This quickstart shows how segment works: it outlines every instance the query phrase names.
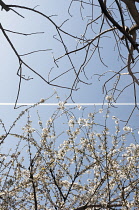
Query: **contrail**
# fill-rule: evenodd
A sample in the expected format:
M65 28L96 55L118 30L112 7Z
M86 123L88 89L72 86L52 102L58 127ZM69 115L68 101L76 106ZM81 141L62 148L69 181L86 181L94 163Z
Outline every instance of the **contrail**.
M95 103L65 103L64 106L79 106L77 105L84 106L95 106L93 105L98 106L102 106L102 105L106 106L109 104L107 103L97 103L93 102ZM126 105L125 106L129 105L131 106L135 106L135 105L135 103L112 103L113 106L122 106ZM58 106L58 103L42 103L38 105L45 106ZM29 106L36 104L37 103L17 103L16 105L20 106L24 105ZM0 103L0 106L13 106L16 104L14 103ZM136 104L137 105L139 105L139 103Z

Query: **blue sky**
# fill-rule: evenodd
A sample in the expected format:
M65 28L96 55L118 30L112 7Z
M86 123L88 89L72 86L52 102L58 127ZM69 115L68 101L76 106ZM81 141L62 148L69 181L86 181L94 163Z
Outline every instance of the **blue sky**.
M62 58L58 63L59 67L58 69L54 64L52 56L57 58L65 53L62 45L52 37L57 33L53 25L47 20L37 14L34 14L25 10L18 10L25 18L20 17L12 11L8 12L1 11L1 23L5 29L26 33L39 32L45 32L42 34L27 36L19 35L7 32L7 34L13 43L16 49L20 55L37 50L43 50L48 49L48 51L35 53L27 56L22 56L23 60L33 68L45 78L47 79L49 70L53 67L53 69L50 75L51 80L60 74L72 68L72 66L67 57ZM80 103L90 103L101 102L104 96L102 93L102 84L114 74L112 73L108 73L98 81L98 76L93 76L96 74L101 74L107 71L119 71L123 66L122 62L117 60L115 55L113 39L105 36L100 40L100 46L102 47L100 50L103 61L107 66L107 67L102 64L99 59L98 53L96 52L87 66L85 70L88 81L82 72L80 77L84 82L88 82L91 85L85 85L83 82L78 85L79 90L74 92L73 93L73 101ZM45 1L38 2L40 1L26 2L26 6L34 7L40 3L40 7L35 8L47 14L48 16L53 15L58 15L51 18L51 19L59 25L66 19L70 19L63 25L62 29L72 34L79 36L83 33L88 19L87 14L91 16L91 11L90 7L83 10L84 20L81 19L79 7L78 3L73 3L70 11L73 16L71 19L66 9L69 5L70 1L60 1L56 8L54 5L56 1L55 0L47 2ZM1 60L1 77L0 88L5 91L2 93L0 102L15 102L19 82L19 78L16 74L19 65L18 60L10 47L1 32L1 50L0 54ZM33 80L28 81L22 80L20 95L18 102L30 102L34 103L42 98L45 98L49 96L53 93L53 86L48 85L24 66L23 69L23 74L34 78ZM56 84L70 87L74 79L74 71L73 70L53 82ZM70 56L78 72L80 66L83 62L85 51L81 51ZM69 51L75 49L77 43L76 40L66 35L62 35L64 41L67 46ZM120 98L118 102L133 102L132 91L129 99L129 90L125 90L122 98ZM65 89L56 88L60 96L61 100L65 100L69 93L69 91ZM119 86L120 87L127 84L133 80L128 76L122 76ZM95 34L89 29L86 35L91 38L96 36ZM99 28L99 20L97 25L96 23L93 31L97 32ZM108 83L108 88L112 87L114 80ZM94 15L97 17L98 13L96 8ZM127 51L125 51L125 56L127 55ZM13 0L13 4L17 2ZM107 35L111 36L111 32ZM51 102L55 102L52 98ZM5 2L10 3L10 0ZM106 30L108 27L104 26ZM18 4L20 4L19 0Z
M13 43L16 49L20 55L37 50L48 50L45 52L40 52L25 56L22 57L28 64L43 76L47 78L49 70L53 67L50 77L52 79L72 67L67 57L62 58L58 63L59 67L58 69L55 64L54 65L52 55L57 58L65 53L64 49L60 42L53 38L53 35L57 34L57 33L53 25L46 19L36 14L25 10L17 10L20 14L24 16L25 18L20 17L12 11L8 12L2 11L0 13L1 23L4 29L15 31L23 33L44 32L43 34L39 34L28 36L19 35L7 32L7 34ZM94 74L101 74L106 71L119 71L124 66L121 61L118 61L115 55L113 39L109 37L113 34L110 32L108 37L104 36L100 41L102 49L100 49L103 62L107 64L109 67L104 66L100 61L97 53L93 55L93 57L86 68L86 74L89 80L85 79L84 74L80 75L82 80L93 84L87 85L80 83L78 87L78 91L73 92L73 98L76 103L98 103L102 102L105 95L102 94L102 84L114 74L111 72L108 73L98 81L98 76ZM82 20L78 3L74 2L70 10L71 18L68 13L67 8L71 1L60 0L57 5L57 0L49 1L44 0L40 1L29 1L24 3L24 5L34 8L37 5L41 5L35 8L49 16L56 15L50 18L59 25L63 22L63 20L69 19L62 27L62 29L72 34L79 36L83 33L89 16L91 17L92 12L90 7L86 7L83 11L84 20ZM1 73L0 84L1 94L0 103L14 103L16 100L19 82L19 78L16 74L19 66L17 58L1 32L0 33L1 45L0 56L1 62L0 75ZM25 67L23 67L23 73L27 77L29 76L34 78L29 81L22 80L20 94L18 102L21 103L34 103L38 101L42 98L47 98L54 93L53 86L48 85L37 76ZM12 106L0 106L0 112L1 118L4 122L9 127L13 121L24 108L24 107L14 110ZM70 87L74 78L74 73L72 69L70 72L57 80L56 84ZM112 110L115 116L116 114L125 119L129 116L133 107L131 106L118 106L118 108ZM129 87L124 92L117 102L124 102L122 103L134 102L133 89ZM83 61L86 52L79 51L76 55L70 55L75 66L78 70ZM70 51L75 49L77 41L69 36L63 35L63 39ZM42 117L47 118L55 107L48 106L46 107L39 106L37 109L42 113L48 113ZM69 91L65 89L56 88L62 102L69 96ZM120 88L132 82L131 78L128 76L122 76L119 85ZM86 36L91 38L95 37L95 33L89 28ZM53 96L47 103L56 103L57 99ZM98 24L94 25L94 31L98 33L100 21ZM23 5L23 1L18 1L14 0L12 4L19 4ZM99 11L96 6L94 13L94 17L97 17ZM108 83L108 89L112 87L114 80ZM4 2L11 5L11 0L8 0ZM138 115L135 114L134 122L138 119ZM126 57L128 52L123 48L123 50ZM109 27L105 26L105 30ZM71 102L70 98L68 102Z

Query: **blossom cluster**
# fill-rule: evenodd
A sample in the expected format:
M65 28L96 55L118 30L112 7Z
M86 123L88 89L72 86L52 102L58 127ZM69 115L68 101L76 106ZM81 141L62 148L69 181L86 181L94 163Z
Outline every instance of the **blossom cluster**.
M32 127L32 122L29 116L26 124L23 128L23 134L9 134L18 140L15 152L9 151L9 153L0 155L1 167L1 184L0 197L2 197L1 205L5 208L9 208L13 206L17 209L35 209L36 204L38 209L46 209L50 210L56 209L66 210L84 206L84 203L89 202L90 205L104 209L109 205L113 207L118 204L122 210L127 208L131 209L138 206L139 195L138 190L139 156L139 144L130 142L125 141L129 134L133 133L130 126L120 126L120 121L116 116L112 117L116 125L116 133L111 132L111 128L107 126L110 119L106 117L104 126L97 116L105 113L104 109L84 115L82 110L82 117L76 117L76 113L72 113L70 109L65 108L63 102L56 113L50 118L44 124L40 118L38 123L40 128L40 132L35 128ZM106 115L110 114L107 110ZM67 121L65 124L65 118Z

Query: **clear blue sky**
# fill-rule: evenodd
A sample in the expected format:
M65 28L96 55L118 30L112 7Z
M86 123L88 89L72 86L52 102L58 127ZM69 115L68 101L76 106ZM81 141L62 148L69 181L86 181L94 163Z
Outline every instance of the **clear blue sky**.
M72 67L67 57L60 60L58 64L59 68L53 63L52 54L57 58L65 53L62 45L52 37L57 33L53 25L49 21L38 15L24 10L18 10L25 18L20 17L12 11L8 12L1 11L0 14L2 26L6 29L24 33L41 32L46 32L43 34L28 36L24 36L6 32L13 43L19 54L24 54L35 50L52 49L51 51L41 52L22 57L24 61L32 67L39 73L47 79L48 73L52 67L54 67L50 77L52 79ZM121 62L117 62L117 58L115 58L115 52L113 52L114 47L113 40L104 36L100 42L102 47L100 50L103 61L109 66L107 68L100 62L97 51L85 69L88 80L86 79L82 73L80 77L84 82L92 83L92 85L86 85L82 83L78 85L79 90L73 93L73 99L77 102L91 103L96 102L102 102L104 95L102 95L102 85L104 81L114 74L109 73L98 82L98 77L92 75L97 74L101 74L107 71L111 70L115 71L120 70L123 64ZM70 19L63 25L62 29L72 34L79 36L83 33L88 19L86 16L91 16L91 8L89 7L83 10L84 21L82 20L80 15L79 4L75 2L72 6L70 11L73 16L71 19L67 11L70 1L66 1L61 0L57 5L55 0L51 1L41 0L43 1L29 1L24 4L27 6L34 7L38 5L37 9L43 12L47 15L58 15L51 18L51 19L59 25L65 20ZM18 60L10 47L1 32L1 49L0 53L1 63L1 68L0 89L4 90L1 94L0 102L15 102L19 82L19 78L16 74L18 67ZM43 98L50 96L53 91L53 87L48 85L25 67L23 67L23 74L35 78L27 82L27 81L22 80L22 84L20 93L19 102L35 102ZM73 69L69 73L56 80L56 84L70 87L75 77ZM83 61L85 53L84 51L70 56L71 57L76 68L78 70ZM63 35L63 38L69 50L74 50L77 44L76 40L67 36ZM65 100L69 93L69 90L56 88L62 100ZM133 102L133 97L129 98L129 91L124 91L124 97L120 98L120 102ZM121 80L121 85L128 83L131 80L128 76ZM87 37L95 37L95 34L89 29L87 33ZM98 32L99 25L95 24L93 31ZM13 1L12 4L17 3L23 5L22 1ZM4 1L10 5L11 1ZM97 17L97 12L95 12L93 16Z

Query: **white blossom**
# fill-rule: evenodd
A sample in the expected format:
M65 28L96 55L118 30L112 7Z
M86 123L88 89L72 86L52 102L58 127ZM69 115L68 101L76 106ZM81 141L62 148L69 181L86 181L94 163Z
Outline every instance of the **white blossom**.
M99 109L99 113L102 113L103 111L103 109Z
M82 106L81 105L77 105L77 107L80 111L82 108Z
M98 137L99 137L103 136L99 133L96 133L97 138Z
M74 125L75 123L73 119L70 119L68 123L69 127L74 127Z
M112 116L112 119L115 120L118 118L116 116Z
M61 101L59 101L58 105L60 109L64 110L65 109L64 105L65 103Z
M122 130L132 132L132 128L128 126L126 126L122 128L124 129Z
M110 102L111 101L113 101L113 98L110 94L109 96L107 95L105 99Z

